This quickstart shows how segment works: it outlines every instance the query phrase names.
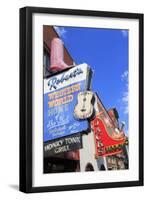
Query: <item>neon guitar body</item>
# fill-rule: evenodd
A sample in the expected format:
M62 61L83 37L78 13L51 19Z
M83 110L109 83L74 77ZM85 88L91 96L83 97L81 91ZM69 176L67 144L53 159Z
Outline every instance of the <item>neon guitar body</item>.
M74 114L75 118L80 119L87 119L91 117L92 117L92 116L94 112L93 101L94 97L93 92L89 91L84 91L86 92L80 92L77 97L78 102L76 106L75 105Z

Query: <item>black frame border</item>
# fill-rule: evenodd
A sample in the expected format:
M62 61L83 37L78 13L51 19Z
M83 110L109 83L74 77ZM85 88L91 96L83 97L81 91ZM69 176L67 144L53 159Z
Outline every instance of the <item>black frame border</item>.
M66 9L54 8L32 7L26 7L20 8L19 19L19 49L20 53L19 58L20 69L19 74L19 107L20 111L19 130L20 133L19 138L19 190L26 193L43 192L65 191L74 190L94 189L105 188L127 187L134 186L144 186L144 138L143 134L144 120L144 116L143 112L144 106L143 94L144 88L143 82L144 76L143 77L144 68L143 70L144 49L143 45L144 39L144 15L139 13L130 13L112 12L102 11L80 10ZM72 185L55 186L35 187L32 186L32 17L34 13L61 14L65 15L82 16L108 17L112 18L116 18L139 19L139 83L139 144L139 180L135 181L117 182L99 183Z

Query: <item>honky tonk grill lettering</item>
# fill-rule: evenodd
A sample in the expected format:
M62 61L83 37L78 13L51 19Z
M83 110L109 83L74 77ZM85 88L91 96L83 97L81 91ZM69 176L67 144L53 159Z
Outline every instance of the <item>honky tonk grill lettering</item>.
M62 152L70 151L70 145L79 144L81 143L80 136L76 136L74 137L67 138L61 139L59 140L46 145L44 148L45 150L45 152L50 151L54 151L55 154Z

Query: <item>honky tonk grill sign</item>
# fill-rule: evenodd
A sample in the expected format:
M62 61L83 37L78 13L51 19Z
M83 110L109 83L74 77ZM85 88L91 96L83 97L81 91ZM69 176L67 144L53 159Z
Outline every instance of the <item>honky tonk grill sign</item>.
M82 148L82 142L81 133L77 133L79 134L74 134L70 136L62 138L44 143L44 156L47 157L61 153L71 151Z

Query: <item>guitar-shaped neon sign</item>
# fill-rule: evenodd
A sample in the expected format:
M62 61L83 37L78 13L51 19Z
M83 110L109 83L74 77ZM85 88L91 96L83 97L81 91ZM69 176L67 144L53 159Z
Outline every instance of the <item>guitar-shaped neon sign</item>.
M94 135L96 158L99 156L106 156L121 153L123 148L123 146L127 144L127 140L124 133L122 129L120 129L117 127L116 126L111 118L105 109L101 102L99 98L97 96L98 100L98 103L100 108L100 112L97 113L95 117L91 122L91 127L93 131Z

